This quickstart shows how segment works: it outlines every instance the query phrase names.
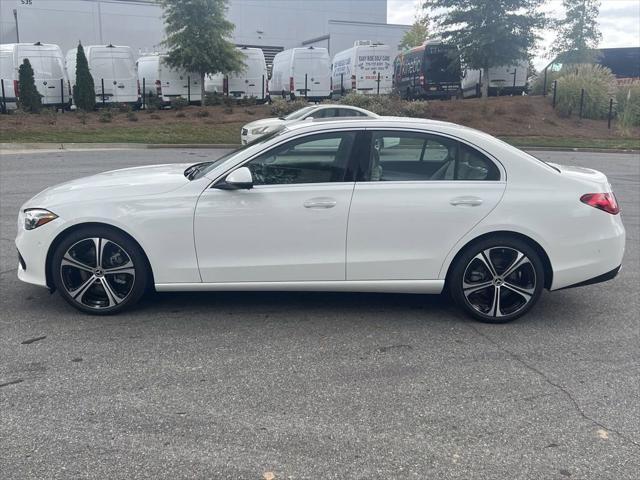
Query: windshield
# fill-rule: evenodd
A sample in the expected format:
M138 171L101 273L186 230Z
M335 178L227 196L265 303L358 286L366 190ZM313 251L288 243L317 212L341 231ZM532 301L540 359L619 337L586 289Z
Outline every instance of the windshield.
M312 111L318 107L315 106L307 106L309 107L304 107L282 118L285 120L294 120L299 119Z
M228 153L213 161L197 163L188 167L184 172L184 175L190 180L198 179L204 176L208 173L239 153L249 148L266 142L276 136L281 134L286 129L282 126L271 132Z

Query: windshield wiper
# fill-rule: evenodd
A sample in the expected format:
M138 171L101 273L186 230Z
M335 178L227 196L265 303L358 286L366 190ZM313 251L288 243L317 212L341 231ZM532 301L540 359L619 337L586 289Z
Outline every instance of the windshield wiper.
M187 168L184 172L184 176L191 181L192 180L194 179L198 172L199 172L205 167L214 162L211 161L206 161L208 162L203 162L192 165Z

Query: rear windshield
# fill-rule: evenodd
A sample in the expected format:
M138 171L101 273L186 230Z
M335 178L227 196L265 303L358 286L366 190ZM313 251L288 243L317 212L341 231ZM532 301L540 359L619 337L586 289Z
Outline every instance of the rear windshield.
M304 116L317 108L316 106L307 106L309 107L304 107L291 113L283 118L285 120L294 120L302 118Z
M64 77L62 60L60 58L51 56L31 56L29 60L34 71L34 77L40 79L59 79Z
M0 76L5 79L10 79L14 77L13 71L14 69L13 64L13 60L11 56L4 55L0 57Z

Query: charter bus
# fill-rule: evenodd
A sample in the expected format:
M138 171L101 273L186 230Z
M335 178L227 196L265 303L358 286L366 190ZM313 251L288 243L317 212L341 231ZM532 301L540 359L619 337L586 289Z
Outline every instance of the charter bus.
M431 40L420 46L398 55L394 63L394 87L401 97L407 99L431 99L436 98L449 99L460 95L460 83L461 73L460 60L457 48L452 45L448 45L439 40Z

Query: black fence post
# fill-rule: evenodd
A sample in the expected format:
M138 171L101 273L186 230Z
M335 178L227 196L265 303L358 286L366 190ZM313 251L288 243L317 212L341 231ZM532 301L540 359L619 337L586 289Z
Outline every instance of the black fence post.
M61 109L63 113L64 111L64 79L60 79L61 95Z
M226 74L223 80L223 94L228 97L229 95L229 78Z
M544 72L543 91L543 96L547 96L547 68L545 68Z
M554 80L553 87L553 93L552 106L555 110L556 105L557 91L557 80Z
M513 86L515 92L516 83L517 69L517 68L514 68L513 77L514 75L513 82Z
M344 91L343 79L344 75L342 72L340 75L341 80L340 81L341 92L341 96L344 96L345 90Z
M582 119L583 115L584 98L585 94L585 90L583 87L581 90L580 106L579 111L579 119Z
M380 76L380 72L378 72L377 77L377 93L378 97L380 93L380 80L381 80Z
M611 98L609 103L608 120L608 129L611 129L612 115L613 102L613 98Z
M480 98L481 94L481 87L479 82L477 82L476 85L476 97L479 98Z
M308 87L307 89L308 83L308 74L305 73L305 98L307 98L308 94Z
M187 77L188 82L187 89L187 98L189 105L191 101L190 78L190 76Z
M263 100L265 97L265 77L263 73L262 78L261 86L262 84L261 91L261 95L262 95L261 99Z
M2 98L2 103L0 104L1 112L3 113L7 113L6 99L5 94L4 79L0 79Z
M143 77L142 86L142 109L146 109L146 78Z
M104 79L101 79L101 90L102 102L102 106L105 107L105 100L104 83Z

